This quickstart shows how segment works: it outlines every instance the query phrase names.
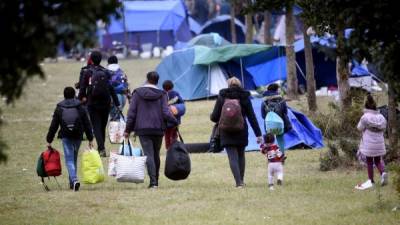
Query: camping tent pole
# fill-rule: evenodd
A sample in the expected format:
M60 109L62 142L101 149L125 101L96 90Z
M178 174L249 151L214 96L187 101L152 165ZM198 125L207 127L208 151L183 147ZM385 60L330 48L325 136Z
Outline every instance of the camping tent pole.
M161 31L157 30L157 42L158 48L160 45L160 32Z
M241 77L243 89L245 87L244 82L243 67L242 58L240 58L240 62L241 72Z

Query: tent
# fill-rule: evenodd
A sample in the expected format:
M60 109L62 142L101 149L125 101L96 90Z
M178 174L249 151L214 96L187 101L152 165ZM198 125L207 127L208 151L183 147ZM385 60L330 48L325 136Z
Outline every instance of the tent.
M289 107L288 108L288 115L294 129L284 135L285 144L285 148L288 149L294 148L300 146L305 146L311 148L316 149L324 147L323 140L322 132L303 114ZM257 98L251 100L257 119L259 125L263 132L264 120L261 116L261 109L262 99ZM246 146L246 151L250 151L259 150L259 146L256 142L256 137L249 123L248 125L249 129L248 131L249 135L249 143L247 147Z
M260 58L264 60L258 63L247 64L246 69L254 79L256 86L266 85L279 80L286 80L286 54L283 46L281 46L277 54L271 54L271 57L265 57L254 55L253 58ZM336 69L336 62L318 49L318 46L323 46L333 50L336 46L335 40L331 38L320 38L313 36L311 40L313 47L314 74L316 82L317 89L324 87L337 86ZM349 78L351 86L362 87L370 90L373 84L371 74L366 67L353 62L352 73ZM306 86L304 44L304 40L302 39L295 42L294 44L296 55L296 61L298 84ZM268 73L268 77L264 75Z
M163 59L156 69L160 76L160 84L166 80L172 80L175 84L175 89L179 92L185 100L191 100L204 98L218 94L218 92L221 88L226 87L226 78L233 75L239 78L243 82L245 89L254 89L254 85L251 76L245 73L238 73L234 74L225 72L220 67L226 66L237 67L237 61L241 62L250 55L265 51L270 51L270 47L265 45L239 44L236 45L231 44L213 48L201 45L196 45L192 47L176 51L172 54ZM244 64L239 64L243 66L242 70L244 71Z
M129 45L133 49L139 49L142 43L150 43L154 46L166 47L168 45L174 45L176 41L181 41L185 42L191 39L192 37L190 30L187 13L184 5L182 1L167 0L169 1L122 1L122 17L118 19L114 17L110 18L110 23L106 29L106 33L103 37L103 46L109 49L112 45L112 41L118 41L125 44L125 38Z
M217 33L224 38L229 41L232 42L232 40L230 28L230 18L232 18L228 15L220 15L222 16L217 16L217 17L206 22L202 27L200 32L201 34L212 33ZM239 20L235 18L235 22L236 32L237 43L244 43L245 41L245 35L246 31L245 27Z

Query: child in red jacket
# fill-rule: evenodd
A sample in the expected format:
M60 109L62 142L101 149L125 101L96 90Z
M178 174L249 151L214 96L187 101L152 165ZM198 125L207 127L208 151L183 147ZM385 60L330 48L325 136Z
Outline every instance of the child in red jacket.
M280 150L278 146L279 145L274 144L275 140L275 138L273 134L269 133L264 136L264 141L265 143L261 145L261 149L260 150L262 154L264 154L268 161L268 186L270 190L274 190L274 177L276 174L277 178L277 183L278 185L282 185L283 177L283 165L282 163L284 159L284 156Z

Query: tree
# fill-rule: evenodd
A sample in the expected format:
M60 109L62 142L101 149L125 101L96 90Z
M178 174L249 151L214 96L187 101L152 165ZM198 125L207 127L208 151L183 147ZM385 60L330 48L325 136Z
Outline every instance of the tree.
M253 25L254 27L253 20L253 13L252 11L248 11L245 15L246 33L246 43L250 44L253 43ZM251 5L251 0L245 0L243 4L245 8Z
M272 42L272 37L270 29L271 27L271 14L267 9L264 13L264 44L270 45L274 44Z
M39 64L47 57L54 57L57 52L57 47L61 42L65 46L73 46L80 42L84 46L93 46L97 27L95 23L99 20L108 21L109 15L116 13L116 9L120 4L118 0L97 1L95 0L75 1L63 0L54 0L44 1L38 0L26 1L4 0L0 2L0 32L2 35L3 46L0 58L0 95L6 98L7 104L10 104L20 97L24 86L32 77L38 76L44 79L45 75ZM0 162L7 160L4 151L4 144L0 143Z
M236 11L237 1L239 0L231 0L230 3L230 24L231 40L232 43L235 44L237 43L236 30L235 20L236 16Z
M304 43L304 50L306 66L306 73L307 95L307 99L308 107L310 112L315 112L317 111L316 92L315 94L316 88L316 83L314 73L314 65L312 51L312 47L310 39L310 37L307 33L307 27L304 23L303 29Z
M286 25L286 45L285 50L286 48L287 66L287 81L288 87L287 91L289 98L297 99L298 93L298 84L296 72L295 57L295 53L293 43L294 45L294 23L293 10L294 0L255 0L249 8L250 11L258 11L263 12L267 10L270 11L280 11L285 10L286 20L285 19Z

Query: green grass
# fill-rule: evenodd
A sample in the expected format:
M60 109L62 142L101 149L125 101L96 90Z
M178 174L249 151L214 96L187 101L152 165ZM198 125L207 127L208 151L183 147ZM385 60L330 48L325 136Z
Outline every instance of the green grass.
M320 150L297 150L289 152L285 170L284 185L272 192L267 189L266 180L266 164L264 159L258 152L246 153L246 189L234 189L234 181L229 168L226 154L192 154L192 172L188 180L177 182L173 182L161 176L159 190L147 190L148 179L142 185L118 183L112 178L107 177L105 182L94 185L82 185L81 190L75 193L68 189L66 168L63 166L63 175L58 179L64 189L58 190L54 181L49 182L52 192L44 192L35 171L37 157L45 146L45 137L55 105L62 97L63 86L72 85L76 81L81 64L75 63L61 62L57 64L47 64L43 66L48 76L47 80L33 80L28 86L23 97L12 107L4 108L4 117L5 125L2 129L2 133L9 145L7 164L0 165L0 224L176 224L399 224L400 213L390 211L399 202L391 184L386 187L362 192L353 190L355 184L366 179L366 170L341 170L326 172L318 171ZM187 113L183 119L181 131L186 142L207 142L212 126L209 117L214 101L187 102ZM144 61L140 60L120 62L128 74L132 88L143 84L146 72L155 68L157 60ZM300 102L289 103L299 109L306 105L303 98ZM53 145L62 152L61 144L57 139ZM324 107L328 99L320 100L319 104ZM107 143L108 150L118 147ZM165 160L165 152L163 148L161 160ZM87 142L83 142L81 149L86 148ZM103 159L104 165L107 169L107 159Z

